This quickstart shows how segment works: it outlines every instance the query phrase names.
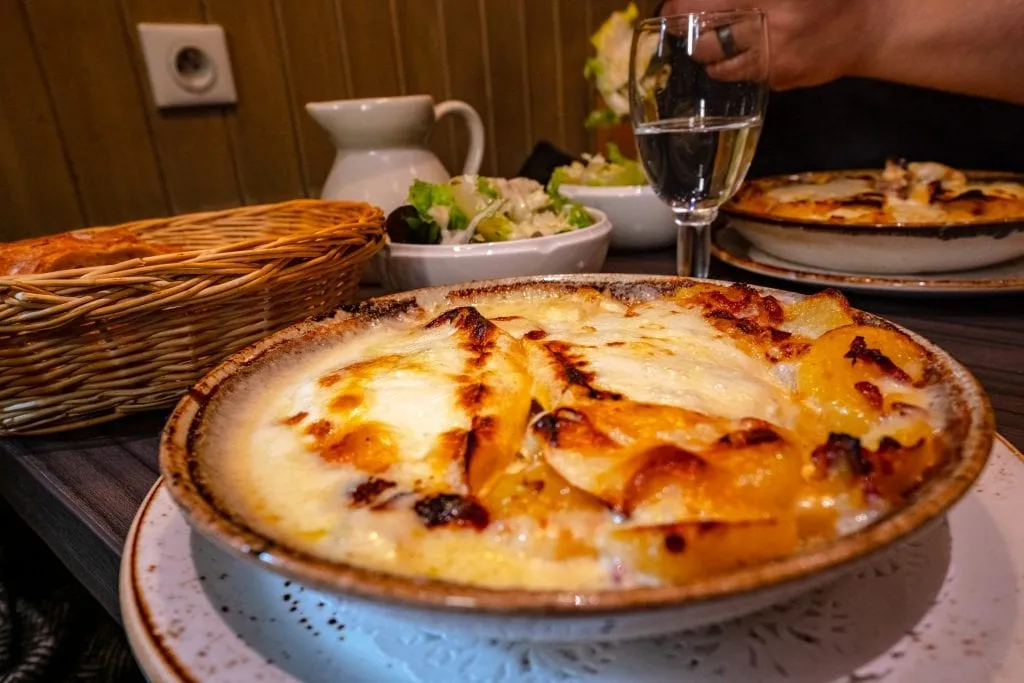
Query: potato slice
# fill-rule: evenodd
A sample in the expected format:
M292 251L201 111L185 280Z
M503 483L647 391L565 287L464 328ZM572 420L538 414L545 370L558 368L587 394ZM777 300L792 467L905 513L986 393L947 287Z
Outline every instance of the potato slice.
M844 296L835 290L825 290L783 307L785 320L779 329L812 339L817 338L831 330L854 323L852 309Z
M792 441L771 425L760 420L728 421L677 408L637 403L622 399L578 401L570 408L562 408L540 417L532 426L546 460L568 482L602 500L612 508L640 523L659 524L700 520L761 520L791 506L801 482L801 459Z
M623 570L672 584L681 584L745 566L757 564L788 555L798 548L797 528L792 516L764 521L731 523L711 522L618 528L611 532L603 542L604 548L621 563Z
M913 385L923 379L927 357L925 351L906 335L898 331L864 325L849 325L829 331L816 340L809 351L798 363L797 380L798 391L813 402L821 412L825 428L833 432L862 437L881 416L885 403L885 396L890 386L913 390Z

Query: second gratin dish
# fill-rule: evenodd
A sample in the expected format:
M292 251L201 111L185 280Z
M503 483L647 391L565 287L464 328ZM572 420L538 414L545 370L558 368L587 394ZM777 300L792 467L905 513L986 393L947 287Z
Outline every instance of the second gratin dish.
M852 274L900 274L946 272L978 268L1024 256L1024 176L1006 173L975 171L962 172L937 163L890 162L884 170L820 172L757 179L747 182L723 209L730 225L760 250L789 262Z

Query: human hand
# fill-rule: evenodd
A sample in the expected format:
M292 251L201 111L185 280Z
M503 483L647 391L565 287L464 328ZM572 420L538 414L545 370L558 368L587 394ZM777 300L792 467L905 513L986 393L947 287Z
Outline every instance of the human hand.
M714 11L751 8L752 4L767 12L770 53L770 84L776 91L818 85L846 75L857 73L860 62L872 47L884 18L871 10L876 5L864 0L712 0L668 0L662 8L662 16L702 11ZM731 31L732 41L735 45L734 55L726 55L721 39L712 30L701 36L694 48L693 58L708 64L708 75L723 80L742 80L749 71L749 57L744 57L744 45L754 43L744 32L753 25L736 25ZM724 47L731 48L727 41Z

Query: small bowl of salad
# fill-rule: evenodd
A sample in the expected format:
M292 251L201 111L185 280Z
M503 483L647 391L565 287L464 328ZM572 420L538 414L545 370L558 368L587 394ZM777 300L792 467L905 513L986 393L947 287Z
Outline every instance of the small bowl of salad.
M615 144L609 143L605 154L585 155L583 160L555 169L548 186L550 192L601 211L606 214L614 227L611 238L611 248L627 250L639 250L669 247L675 243L676 229L672 212L656 195L650 187L639 163L624 156Z
M538 182L524 178L495 178L479 176L458 176L445 183L430 183L417 180L410 188L407 203L391 213L386 220L387 243L377 256L377 266L383 286L391 292L484 279L521 276L600 272L608 250L612 226L603 212L586 207L562 195L549 192Z

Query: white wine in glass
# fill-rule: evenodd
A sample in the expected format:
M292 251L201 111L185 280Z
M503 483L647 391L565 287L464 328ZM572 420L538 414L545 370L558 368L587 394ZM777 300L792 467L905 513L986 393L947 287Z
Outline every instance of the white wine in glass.
M669 16L646 20L636 27L631 54L630 79L631 116L641 162L653 190L672 208L677 224L677 272L681 275L707 277L710 261L710 227L721 205L735 193L743 181L756 149L766 106L768 66L765 15L757 9Z

